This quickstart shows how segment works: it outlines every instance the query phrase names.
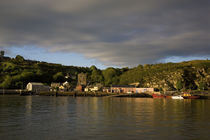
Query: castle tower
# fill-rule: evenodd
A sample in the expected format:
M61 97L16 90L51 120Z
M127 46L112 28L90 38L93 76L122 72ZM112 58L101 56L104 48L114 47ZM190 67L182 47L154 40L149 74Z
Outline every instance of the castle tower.
M87 74L85 73L81 73L79 74L78 75L78 80L77 85L79 85L86 86L87 84Z

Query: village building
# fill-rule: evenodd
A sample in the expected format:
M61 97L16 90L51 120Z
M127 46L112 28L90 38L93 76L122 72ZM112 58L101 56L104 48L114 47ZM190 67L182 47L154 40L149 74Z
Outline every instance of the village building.
M46 86L42 83L29 82L26 87L27 90L32 92L36 92L49 91L50 89L50 87L48 86Z
M79 92L83 92L85 88L85 86L79 85L77 85L75 90Z
M63 92L68 90L62 85L60 86L59 87L59 91Z
M89 89L91 90L89 91L94 92L99 91L99 87L95 86Z
M71 87L69 82L67 81L61 84L62 83L51 83L51 91L70 91L71 89L70 90Z
M137 88L133 85L116 85L111 87L111 92L114 93L146 93L144 92L149 93L154 93L154 88Z
M61 85L60 83L51 83L51 89L49 90L54 91L58 91L58 90Z
M101 89L97 86L89 86L91 87L87 87L83 90L86 92L96 92L100 90Z
M65 81L62 85L65 87L66 91L70 91L72 86L70 84L67 80L66 83Z
M102 91L106 93L110 93L111 92L111 88L109 87L104 87L103 86Z
M154 93L154 88L136 88L136 93L145 93L143 92L150 93Z
M111 92L114 93L135 93L135 88L136 90L135 86L131 85L114 85L112 86L111 87Z
M90 92L89 87L85 87L84 90L85 92L89 92L89 90Z
M101 83L96 83L95 85L91 85L86 87L84 90L86 92L94 92L101 91L103 86Z

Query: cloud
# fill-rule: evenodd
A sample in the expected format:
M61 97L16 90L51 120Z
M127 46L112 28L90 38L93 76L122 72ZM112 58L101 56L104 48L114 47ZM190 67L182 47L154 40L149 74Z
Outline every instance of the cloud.
M104 1L94 0L48 0L44 1L40 0L17 0L19 1L9 0L5 1L1 0L0 5L0 47L4 47L8 48L14 46L22 47L23 46L33 46L42 47L52 52L71 52L80 53L88 58L92 58L98 60L106 65L127 66L132 66L147 63L154 63L165 58L175 56L185 57L210 55L210 19L207 14L210 13L209 0L176 0L178 1L170 0L108 0Z

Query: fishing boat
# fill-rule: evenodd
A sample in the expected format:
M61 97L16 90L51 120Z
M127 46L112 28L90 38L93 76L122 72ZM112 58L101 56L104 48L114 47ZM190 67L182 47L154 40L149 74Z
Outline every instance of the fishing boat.
M185 99L199 99L201 97L198 95L193 95L189 93L186 93L181 96Z
M165 98L171 99L173 97L170 95L166 95Z
M185 99L180 95L176 95L178 96L173 96L170 98L175 99Z
M200 99L200 96L198 95L194 95L190 96L183 96L184 99Z
M160 94L152 94L153 98L165 98L167 96Z

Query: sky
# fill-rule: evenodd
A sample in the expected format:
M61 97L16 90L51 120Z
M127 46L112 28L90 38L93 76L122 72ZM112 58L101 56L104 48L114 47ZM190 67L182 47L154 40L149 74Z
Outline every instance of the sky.
M117 67L132 67L141 64L147 64L165 62L177 62L186 60L201 59L210 59L210 20L209 16L210 10L210 0L102 0L24 0L0 0L0 49L6 51L6 55L13 57L18 54L27 59L37 60L66 65L85 66L95 65L100 68L104 68L112 66Z

